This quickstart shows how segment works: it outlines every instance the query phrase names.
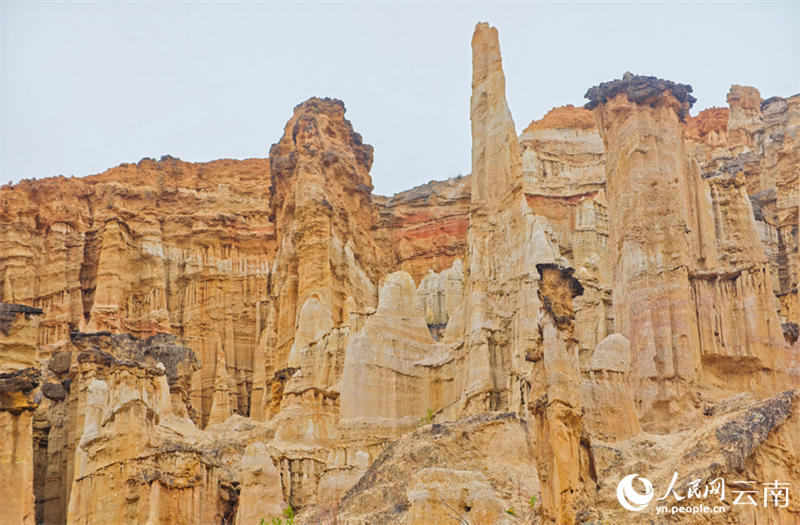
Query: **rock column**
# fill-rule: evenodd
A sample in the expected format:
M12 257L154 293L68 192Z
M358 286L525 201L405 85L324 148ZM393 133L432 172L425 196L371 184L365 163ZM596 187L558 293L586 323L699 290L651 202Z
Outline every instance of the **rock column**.
M648 430L665 431L676 423L685 425L693 415L690 385L700 365L696 312L693 306L689 270L696 258L707 259L703 235L707 233L709 217L702 212L709 206L698 193L699 170L691 168L683 144L681 121L694 101L690 87L650 77L635 76L627 72L623 79L602 84L589 90L587 94L605 144L614 308L617 331L629 339L632 351L634 380L638 385L636 396L640 416Z
M33 397L33 390L38 386L40 377L36 359L36 337L41 309L16 304L0 303L0 524L35 524L33 483L34 477L32 414L38 404Z

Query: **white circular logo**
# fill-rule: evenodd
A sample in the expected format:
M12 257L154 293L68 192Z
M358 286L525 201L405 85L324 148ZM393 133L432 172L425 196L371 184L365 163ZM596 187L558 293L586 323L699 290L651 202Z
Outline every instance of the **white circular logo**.
M645 509L647 505L652 499L654 495L653 487L651 482L645 478L639 478L645 489L645 494L643 495L636 492L633 487L633 481L637 478L638 474L632 474L623 478L620 482L617 488L617 497L621 505L628 510L636 512Z

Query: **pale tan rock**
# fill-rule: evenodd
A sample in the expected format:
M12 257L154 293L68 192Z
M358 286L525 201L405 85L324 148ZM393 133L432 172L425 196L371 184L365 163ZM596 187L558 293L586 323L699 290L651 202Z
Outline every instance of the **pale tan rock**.
M33 424L33 411L37 406L34 390L40 382L40 373L37 366L36 346L37 328L42 310L16 304L0 303L0 502L0 523L31 525L35 523Z
M573 299L573 303L575 319L575 329L574 334L577 344L581 365L586 366L596 346L609 335L614 333L615 327L614 323L611 285L601 285L585 268L580 268L575 275L583 287L583 293Z
M692 294L687 268L698 260L713 261L715 254L708 252L710 212L709 199L702 194L699 174L689 161L684 150L679 113L688 112L689 102L677 88L673 89L649 77L632 77L599 86L587 94L596 105L595 114L605 146L613 279L615 329L630 341L633 359L633 373L638 386L635 391L640 413L649 428L664 431L677 425L688 425L696 415L687 382L691 382L700 365L700 352ZM647 105L631 100L625 89L649 83L652 94ZM675 173L673 177L664 177L664 172Z
M485 23L477 24L472 40L473 64L471 115L473 143L472 156L472 215L477 210L493 212L499 204L512 194L517 195L521 192L522 177L519 145L510 111L505 98L505 77L502 69L497 30Z
M579 267L579 257L587 254L589 239L583 239L575 230L586 230L587 224L581 224L580 200L586 198L590 199L603 189L605 181L603 144L590 111L572 106L553 108L541 120L532 122L519 137L524 178L524 191L529 205L537 214L545 217L554 229L561 253L574 262L575 268Z
M37 366L37 347L36 343L42 310L22 305L6 303L0 303L0 373L4 374L18 372L24 369Z
M396 272L388 276L382 286L378 309L360 332L353 337L348 347L342 386L341 409L342 420L373 417L401 421L405 418L412 418L412 425L423 415L424 407L429 406L424 396L422 370L416 370L414 363L426 357L432 350L435 344L422 317L415 284L406 272Z
M769 261L773 290L777 297L776 306L783 322L797 322L796 294L791 291L796 288L797 246L795 231L797 223L797 164L800 157L795 138L797 97L783 98L775 97L762 101L756 88L734 85L728 96L730 111L717 108L713 111L703 112L685 126L688 150L701 166L703 177L711 182L730 180L736 181L736 188L741 187L740 176L744 177L746 191L750 198L760 239ZM723 134L729 127L735 131L731 140L712 140L716 132Z
M644 519L658 519L655 507L665 503L669 506L691 503L725 507L725 520L738 525L759 522L787 524L795 521L800 512L800 506L789 498L788 507L780 508L763 504L764 484L775 480L792 485L798 481L797 471L792 467L798 452L796 415L798 410L797 391L788 391L755 403L748 395L736 396L708 410L714 414L693 429L660 436L644 433L630 439L613 444L599 443L593 446L596 467L598 471L598 492L592 510L595 520L632 525ZM654 488L655 497L642 512L632 512L622 508L616 496L617 486L623 477L635 473L649 480ZM726 482L726 498L710 494L702 498L706 486L721 478ZM757 505L733 505L742 490L756 490L755 499ZM679 522L694 524L707 523L709 515L685 513ZM678 476L674 486L681 502L672 494L664 501L658 501L667 491L676 472ZM700 497L686 498L691 483L699 479ZM756 488L742 488L736 480L752 480ZM766 483L762 479L774 480Z
M498 507L504 511L514 507L522 516L528 507L528 500L540 490L535 464L536 448L526 424L513 414L488 413L442 424L430 424L400 438L385 452L380 461L374 463L353 489L343 498L339 507L341 523L383 523L388 524L417 523L409 520L416 501L416 512L439 503L435 511L437 516L445 515L439 499L421 494L422 490L434 490L447 499L451 494L455 501L463 501L473 495L476 506L474 515L470 510L470 523L479 523L473 519L483 511L502 520L505 516L493 514ZM467 491L467 497L453 493L459 480ZM462 471L450 477L444 476L445 471Z
M629 384L629 374L631 365L630 344L621 334L612 334L597 345L587 368L583 370L581 388L584 429L591 436L599 441L610 442L623 441L637 435L641 432L632 394Z
M505 512L499 499L495 494L486 476L479 472L454 470L439 468L421 469L413 475L407 491L407 498L410 505L407 523L417 525L437 525L441 523L465 521L479 523L492 523L499 524L512 523L511 515Z
M303 304L301 309L298 324L298 328L295 334L295 339L289 357L288 367L293 368L297 368L300 364L300 353L301 349L308 347L309 344L317 342L333 329L334 323L330 312L316 297L312 297Z
M600 190L593 198L582 197L576 205L575 226L571 233L572 261L575 268L585 268L600 284L611 284L611 264L609 250L608 207L604 190Z
M737 85L732 85L727 97L730 108L730 114L727 127L728 147L736 154L752 150L755 145L754 135L763 128L762 117L760 109L761 99L760 92L755 88Z
M614 307L617 330L631 340L635 380L634 393L644 428L660 433L695 424L698 395L720 399L746 390L769 396L796 382L796 370L776 363L792 358L780 337L769 267L750 202L744 188L747 179L744 173L714 172L700 176L697 164L687 158L679 122L691 102L687 88L649 77L630 76L592 89L588 94L602 130L606 149L614 277ZM740 102L742 111L758 111L753 93L744 89ZM651 204L647 209L636 204L643 198ZM664 177L664 172L675 173L675 177ZM734 127L728 123L729 140Z
M0 443L0 499L3 503L0 513L0 523L33 525L35 523L34 506L32 428L32 411L22 411L19 415L2 409L0 413L0 435L2 439Z
M172 401L166 376L171 373L191 373L191 367L178 366L181 360L194 358L190 349L173 345L173 361L151 365L155 350L146 344L118 336L88 334L75 338L78 368L72 388L79 394L68 401L77 404L76 412L84 415L82 423L76 430L81 434L75 448L75 466L67 469L67 480L72 479L69 490L69 505L65 522L72 524L105 522L126 523L182 523L199 520L212 522L230 510L227 502L231 502L230 481L238 479L222 465L221 458L209 462L207 455L212 448L212 439L194 426L190 419L175 416L172 412ZM273 490L281 494L277 483ZM118 487L124 487L122 496Z
M341 389L341 410L332 449L328 457L328 470L322 478L320 488L321 503L340 498L393 439L416 428L428 410L434 407L426 386L426 369L417 364L436 350L436 344L424 320L416 287L410 275L404 272L396 272L389 275L382 284L378 309L367 321L362 330L352 336L347 347Z
M311 343L298 352L298 367L284 386L280 413L271 421L276 428L276 440L294 444L327 447L331 445L339 418L339 399L347 347L351 332L349 327L344 326L339 328L333 328L318 340Z
M437 273L430 269L419 285L417 291L420 298L421 307L428 325L446 325L450 317L461 304L463 296L463 264L460 260L456 260L452 267Z
M254 441L248 445L239 466L241 474L241 484L239 500L236 515L236 522L244 524L259 523L262 518L271 520L272 518L282 516L285 505L282 494L280 475L269 454L266 446L263 442Z
M625 337L620 334L611 334L600 342L595 349L588 367L589 371L608 371L622 373L629 373L631 365L630 344Z
M227 370L225 357L222 351L218 349L216 365L216 375L214 385L213 401L211 410L209 415L208 424L211 425L222 423L232 415L230 395L231 377Z

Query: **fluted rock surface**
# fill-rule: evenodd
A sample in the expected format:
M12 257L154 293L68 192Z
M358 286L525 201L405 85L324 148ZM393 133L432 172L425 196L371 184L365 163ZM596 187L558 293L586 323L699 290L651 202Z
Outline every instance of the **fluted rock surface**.
M334 325L338 326L349 320L350 313L377 306L377 284L384 271L383 257L372 238L376 215L371 198L372 185L369 173L373 159L372 147L363 143L361 137L344 117L344 104L339 100L313 98L297 106L280 141L271 147L271 212L278 227L278 243L272 292L274 299L269 304L269 321L261 337L266 339L266 378L288 366L301 312L308 300L316 300L328 313ZM256 417L266 417L268 409L266 400L256 400L260 412Z
M239 414L249 413L248 391L252 382L253 356L264 311L258 305L267 298L269 268L276 250L274 225L269 219L268 160L255 159L244 161L223 160L202 164L189 163L165 156L159 161L144 159L137 164L125 164L95 176L80 179L58 178L24 182L0 189L0 222L3 234L0 238L0 300L20 302L44 309L39 329L38 346L66 341L71 330L107 331L145 336L166 332L183 337L206 366L193 379L192 397L198 423L206 420L211 408L217 351L221 349L237 386L233 393Z
M33 411L38 405L34 391L39 384L41 375L38 369L36 355L37 328L42 310L18 304L0 303L0 502L0 523L9 523L31 525L35 523L33 423Z
M752 87L733 85L728 95L729 110L716 108L702 112L686 124L687 147L692 155L700 164L704 179L718 178L722 174L734 179L740 172L744 178L740 184L750 198L761 244L769 261L773 292L777 295L776 307L783 323L798 323L800 319L797 288L798 278L798 210L800 206L798 171L800 152L798 145L798 111L800 95L786 98L774 97L762 101L759 91Z
M646 77L627 76L622 80L603 85L588 92L607 150L607 181L611 230L614 303L616 329L631 340L640 414L649 428L661 432L672 428L678 420L687 426L696 416L693 388L699 372L719 376L729 374L737 365L742 374L758 373L740 365L750 358L766 370L775 370L776 356L783 352L779 319L775 312L769 269L742 176L720 175L701 179L699 167L687 154L679 119L688 112L690 88ZM761 379L762 394L776 390L772 379ZM749 380L742 378L728 383L735 391ZM643 199L651 204L646 208L637 203ZM645 99L631 93L647 92Z
M121 166L94 177L29 181L0 188L0 299L26 305L0 305L0 521L18 523L255 524L299 511L296 523L509 523L561 525L661 522L653 501L640 514L621 508L616 485L636 471L663 492L677 472L676 495L720 478L740 489L744 479L798 483L800 358L797 324L798 121L800 97L762 99L755 88L732 86L728 109L713 108L691 118L689 86L632 74L590 90L588 108L557 107L517 136L508 103L497 29L481 22L472 37L472 173L386 197L372 196L372 150L353 129L339 100L313 98L297 106L268 159L190 164L169 157ZM726 523L794 525L800 509L792 497L784 508L742 507L723 501ZM708 514L682 515L680 523L709 524Z

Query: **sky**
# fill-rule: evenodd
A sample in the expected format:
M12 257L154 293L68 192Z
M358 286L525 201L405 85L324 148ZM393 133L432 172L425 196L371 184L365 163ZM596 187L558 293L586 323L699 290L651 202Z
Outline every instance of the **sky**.
M195 163L224 158L268 157L270 145L279 140L295 106L313 96L343 99L355 130L376 149L372 175L376 194L390 195L429 181L470 173L471 35L477 22L486 21L499 29L508 101L518 132L556 106L584 104L583 94L593 85L621 77L625 71L691 84L698 99L692 114L710 106L726 106L726 95L732 83L758 87L763 98L800 94L800 0L745 2L406 2L402 3L354 2L0 2L0 121L0 185L26 178L96 174L119 164L170 155Z

